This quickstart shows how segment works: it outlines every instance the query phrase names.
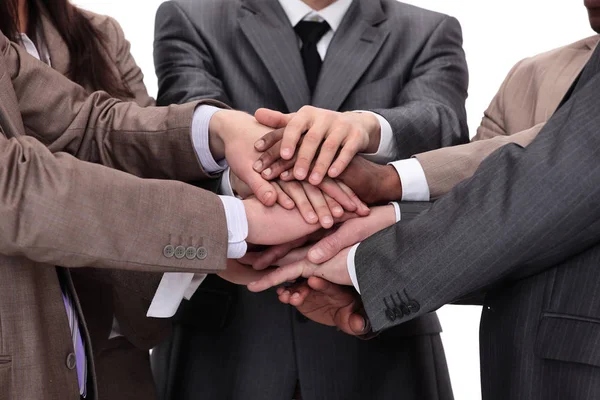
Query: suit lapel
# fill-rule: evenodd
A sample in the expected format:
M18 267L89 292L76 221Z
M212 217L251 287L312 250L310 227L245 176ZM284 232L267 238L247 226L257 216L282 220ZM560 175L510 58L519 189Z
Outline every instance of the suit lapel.
M6 71L5 60L1 54L0 57L0 130L7 138L18 136L20 136L25 132L22 119L19 109L18 101L9 75Z
M294 112L310 102L310 94L307 83L295 33L290 25L288 20L278 2L261 0L244 0L239 19L240 27L263 62L284 99L289 112Z
M53 69L65 76L68 76L70 60L69 55L69 51L67 45L53 24L44 7L40 4L39 6L41 11L41 20L43 39L45 42L50 58L51 65Z
M349 9L334 37L328 49L321 71L312 102L313 106L334 110L338 110L361 77L373 61L389 34L389 29L380 25L386 18L379 0L355 0Z

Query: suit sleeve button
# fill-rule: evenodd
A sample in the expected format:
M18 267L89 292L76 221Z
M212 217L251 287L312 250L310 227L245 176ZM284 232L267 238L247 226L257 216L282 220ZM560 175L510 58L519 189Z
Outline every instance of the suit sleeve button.
M196 256L199 260L203 260L206 259L208 251L207 250L205 247L200 247L197 249L197 253Z
M76 368L76 360L77 362L76 355L73 353L69 353L66 360L66 365L69 370L72 370Z
M175 257L178 259L180 259L184 257L186 252L186 248L183 246L177 246L175 249Z
M186 253L185 254L186 258L190 260L195 259L195 258L197 254L197 250L195 247L191 247L191 246L186 249Z
M163 255L167 258L171 258L174 256L175 252L175 248L171 245L168 245L164 247L163 251Z
M390 321L394 321L396 318L396 312L395 314L394 310L388 308L385 313L387 317Z

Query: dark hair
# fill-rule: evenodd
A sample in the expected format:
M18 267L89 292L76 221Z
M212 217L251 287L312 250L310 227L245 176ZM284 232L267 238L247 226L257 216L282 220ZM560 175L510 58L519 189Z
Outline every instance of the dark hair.
M115 76L106 57L106 39L103 33L95 28L83 12L67 0L27 0L29 4L29 30L28 35L34 40L39 21L40 12L38 2L44 6L52 23L65 42L69 51L70 62L68 76L73 81L83 86L88 86L96 90L103 90L116 97L125 98L131 98L135 96L122 78ZM11 40L17 42L19 30L18 0L0 0L0 30Z

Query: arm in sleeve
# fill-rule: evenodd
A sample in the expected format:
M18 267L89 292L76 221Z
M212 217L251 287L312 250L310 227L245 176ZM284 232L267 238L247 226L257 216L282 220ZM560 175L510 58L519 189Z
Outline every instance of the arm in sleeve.
M370 110L380 115L388 121L394 133L395 147L398 153L396 159L407 158L418 153L442 147L465 143L469 140L465 107L468 83L468 71L464 52L462 48L462 34L460 25L456 19L447 16L436 27L415 62L410 79L398 95L395 108Z
M379 330L407 321L471 294L500 283L530 276L560 263L596 244L600 237L600 172L598 161L600 154L600 139L597 128L600 124L600 102L596 101L600 88L600 75L597 75L554 115L534 141L526 148L514 144L503 147L485 160L472 178L458 185L455 189L435 203L428 213L405 224L397 224L362 242L356 253L356 270L364 304L375 329ZM413 306L413 312L393 320L386 313L386 304L399 297ZM573 170L581 173L577 179L573 179Z
M211 54L203 38L185 13L176 2L165 2L158 8L155 24L154 58L156 72L159 83L159 90L157 101L159 105L180 104L195 100L208 99L214 99L230 105L230 100L226 95Z

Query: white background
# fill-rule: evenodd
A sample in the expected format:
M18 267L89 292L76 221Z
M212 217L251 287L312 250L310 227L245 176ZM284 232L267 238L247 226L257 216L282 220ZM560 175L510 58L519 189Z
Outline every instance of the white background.
M520 59L567 44L592 35L583 1L563 0L407 0L406 2L449 14L459 19L463 28L464 44L470 71L470 85L467 107L471 136L475 132L483 112L511 67ZM481 398L480 391L478 349L478 331L480 308L468 306L446 306L439 311L444 330L443 337L456 400L475 400ZM93 11L112 16L119 21L132 45L132 53L145 74L145 82L151 95L156 96L157 87L152 55L154 20L156 10L163 0L75 0L76 4Z

